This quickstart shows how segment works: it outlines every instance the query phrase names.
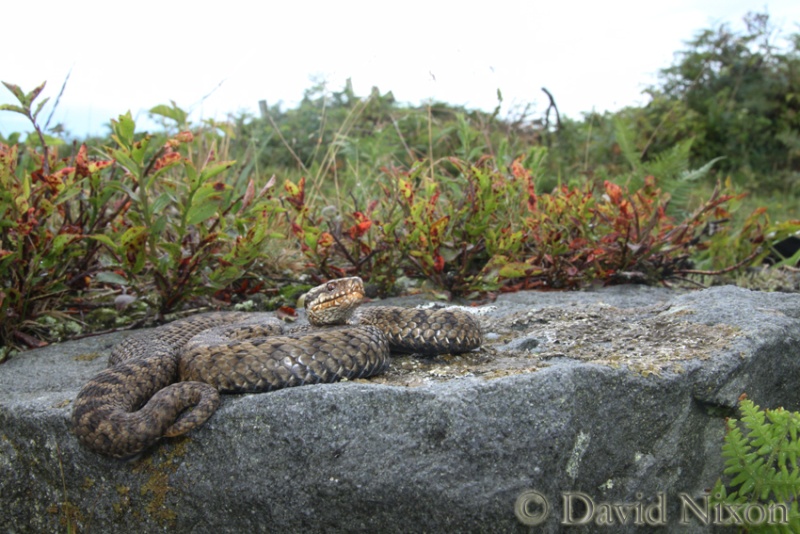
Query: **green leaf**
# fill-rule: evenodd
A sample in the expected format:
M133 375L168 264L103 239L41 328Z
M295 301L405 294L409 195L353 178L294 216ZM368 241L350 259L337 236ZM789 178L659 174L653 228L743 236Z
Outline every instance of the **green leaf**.
M140 166L143 166L147 150L151 137L150 135L145 135L140 141L136 142L131 146L130 155L133 160Z
M121 192L133 197L135 196L135 192L130 185L124 182L120 181L107 181L103 186L107 194L112 195Z
M226 170L236 163L234 159L230 161L225 161L221 162L205 167L201 172L200 181L204 183L208 181L215 176Z
M128 280L122 276L114 272L104 271L99 273L95 276L95 280L100 283L105 283L125 286L129 284Z
M136 274L140 272L144 267L146 259L144 248L137 251L134 264L131 267L132 272Z
M152 209L153 213L160 213L169 205L172 200L171 196L168 193L164 192L156 198L152 205Z
M71 234L58 234L53 238L53 242L52 249L53 254L58 255L62 254L64 248L71 243L81 238L79 235Z
M46 85L46 81L41 83L38 87L35 88L29 93L25 97L28 103L29 104L33 102L39 95Z
M217 284L224 285L232 282L239 278L243 273L241 269L235 266L227 266L218 269L211 273L211 279Z
M92 234L85 237L92 239L104 244L109 247L113 251L117 251L118 244L108 236L103 234Z
M149 110L149 113L171 119L180 127L185 125L188 117L187 113L176 105L174 101L171 101L172 106L158 105Z
M144 242L147 232L147 228L143 226L134 226L126 230L120 238L119 242L120 246L133 249L141 248Z
M160 215L153 224L151 232L156 235L161 235L165 228L168 221L166 215ZM159 212L154 210L155 214Z
M218 201L222 199L225 192L231 189L231 186L220 182L212 184L206 184L202 186L197 190L192 198L193 204L202 203L209 199L216 201Z
M6 82L2 82L5 87L14 94L18 101L24 105L30 103L28 100L26 103L26 96L20 87L14 84L11 84Z
M191 162L188 161L184 163L184 169L186 173L189 183L191 183L193 187L196 187L198 182L198 176L197 171L195 167Z
M208 201L192 205L187 214L186 219L186 223L189 225L194 225L202 222L214 216L218 210L218 202L209 199Z
M315 251L317 247L318 239L319 241L320 231L314 231L310 229L306 229L304 236L304 241L307 247L308 246L310 250Z
M135 176L139 176L138 175L140 171L140 167L134 160L129 157L128 151L120 150L116 149L112 151L112 155L117 162L119 164Z
M502 277L511 279L524 277L527 273L531 266L523 262L511 262L501 267L498 274Z
M7 104L3 104L1 105L0 106L0 110L10 111L22 114L23 115L27 116L27 111L21 107L15 105Z
M132 118L130 110L123 115L120 115L116 121L114 120L111 121L112 127L117 141L123 148L130 148L133 142L135 127L135 122Z

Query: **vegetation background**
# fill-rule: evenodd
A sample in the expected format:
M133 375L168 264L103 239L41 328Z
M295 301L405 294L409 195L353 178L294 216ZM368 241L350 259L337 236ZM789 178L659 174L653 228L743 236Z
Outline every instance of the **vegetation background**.
M188 113L173 103L150 109L161 125L159 131L139 132L129 112L111 121L108 136L75 140L64 125L52 125L42 115L41 87L28 92L7 82L19 103L1 108L28 116L33 130L0 137L0 341L4 353L93 330L164 319L168 314L190 308L236 305L275 308L324 278L362 275L376 295L424 289L442 297L490 298L496 292L532 288L572 289L595 283L744 283L744 271L774 253L770 246L800 231L797 212L800 180L800 33L779 40L766 14L751 13L741 33L722 25L699 32L647 92L648 104L575 119L559 115L556 96L544 90L552 103L543 116L532 116L528 107L500 118L501 90L493 114L435 102L416 107L400 105L389 91L357 96L349 84L337 91L314 85L294 109L263 103L258 117L240 113L224 121L190 122ZM785 267L796 264L800 255L772 260ZM782 279L771 288L797 289Z

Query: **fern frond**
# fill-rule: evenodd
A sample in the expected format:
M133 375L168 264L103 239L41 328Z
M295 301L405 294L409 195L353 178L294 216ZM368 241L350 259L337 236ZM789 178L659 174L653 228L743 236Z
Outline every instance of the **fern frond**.
M621 153L634 172L638 171L641 164L641 156L635 145L635 132L621 119L616 116L613 120L615 136L616 141L619 146Z
M770 506L777 503L788 506L789 511L788 524L748 526L750 532L800 532L800 513L796 502L800 494L800 469L797 460L800 455L800 443L797 438L800 425L800 413L787 411L781 408L773 410L762 410L750 400L746 399L740 403L741 420L729 419L726 423L727 431L721 453L725 459L723 473L731 478L729 484L724 484L721 479L717 481L712 498L713 502L731 504L759 504Z
M683 172L680 177L680 180L689 182L691 181L695 181L704 177L709 173L714 164L721 160L726 159L724 156L720 156L713 159L708 162L701 167L697 169L690 169Z
M679 142L669 149L660 153L651 161L647 162L644 166L646 174L658 176L661 181L677 182L680 177L688 170L690 154L693 139L690 139Z

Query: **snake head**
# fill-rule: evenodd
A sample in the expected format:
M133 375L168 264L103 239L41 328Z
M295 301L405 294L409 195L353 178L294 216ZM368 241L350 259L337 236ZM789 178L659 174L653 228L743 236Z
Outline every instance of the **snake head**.
M331 280L310 290L305 296L304 304L309 322L313 325L317 326L346 324L355 310L360 304L364 296L364 288L362 279L358 276Z

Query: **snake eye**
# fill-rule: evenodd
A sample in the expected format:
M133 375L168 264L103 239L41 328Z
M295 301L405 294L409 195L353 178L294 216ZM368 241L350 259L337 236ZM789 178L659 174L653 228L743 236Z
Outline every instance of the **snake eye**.
M332 282L329 282L326 287L326 289L330 292L334 291L336 288L336 284Z

